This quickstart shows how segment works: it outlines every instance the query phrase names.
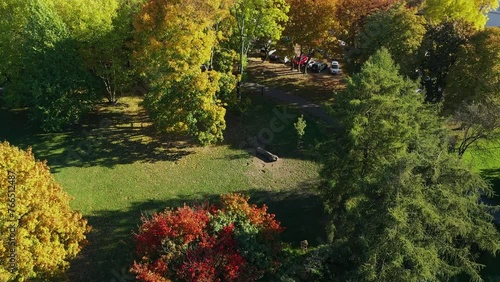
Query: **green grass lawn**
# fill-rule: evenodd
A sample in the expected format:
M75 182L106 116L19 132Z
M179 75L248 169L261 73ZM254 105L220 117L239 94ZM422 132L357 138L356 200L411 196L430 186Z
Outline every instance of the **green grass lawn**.
M4 121L0 126L0 138L24 149L31 145L37 158L46 159L57 180L74 199L71 204L74 209L80 210L89 221L93 228L88 237L89 242L72 264L69 274L71 281L134 281L127 272L134 258L133 249L133 230L137 229L141 215L177 206L215 200L220 193L241 192L251 196L251 201L258 204L266 204L286 228L282 238L293 246L298 247L300 241L306 239L312 247L325 242L324 226L325 220L320 199L314 188L318 185L319 165L313 161L314 157L305 150L297 150L293 118L283 127L271 124L277 112L283 111L283 107L252 93L245 93L253 102L247 113L227 115L228 126L223 144L205 147L198 147L185 138L171 137L156 133L141 106L139 97L123 97L118 105L101 105L96 112L86 117L80 126L76 126L70 131L55 133L39 133L28 126L23 112L8 112L0 109L0 118ZM500 195L500 146L496 143L485 143L479 148L471 148L463 158L476 170L493 183L496 191ZM267 163L248 152L253 140L270 132L272 136L265 136L270 141L266 148L280 157L279 162ZM325 129L318 125L313 120L307 119L304 147L311 147L326 138ZM494 281L500 276L500 259L484 255L480 261L488 266L483 273ZM298 117L299 112L293 109L286 110Z
M494 141L484 142L479 142L478 146L473 146L466 152L464 156L464 160L472 165L473 169L482 175L484 178L489 180L493 185L496 194L495 198L500 204L500 140L496 140Z
M225 143L216 146L198 147L184 138L164 136L155 132L142 108L138 97L123 97L116 106L100 105L97 112L85 118L81 126L74 127L71 131L56 133L39 133L28 127L23 112L0 111L0 117L8 122L1 124L0 138L24 149L31 145L37 159L47 159L55 178L74 199L71 204L73 208L81 211L93 227L88 237L89 243L71 264L70 281L133 281L127 273L133 259L133 231L140 222L141 214L154 212L188 203L213 201L219 194L238 191L250 195L253 202L261 204L265 203L287 229L283 234L283 239L296 247L305 238L314 246L324 241L322 204L313 188L317 185L319 166L302 151L297 150L295 132L291 121L280 130L273 131L271 141L266 148L281 157L278 162L267 163L249 153L249 140L273 127L270 123L275 114L273 110L283 110L272 102L247 93L253 99L253 104L245 114L227 116L228 126ZM324 137L323 130L309 120L305 138L305 146L313 145ZM298 111L288 110L298 116Z

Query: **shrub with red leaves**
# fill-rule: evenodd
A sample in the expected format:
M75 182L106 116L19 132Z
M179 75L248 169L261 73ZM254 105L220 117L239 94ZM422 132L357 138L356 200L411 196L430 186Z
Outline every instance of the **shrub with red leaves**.
M267 273L273 273L280 264L278 256L282 246L278 236L283 230L279 222L274 219L274 215L268 214L266 206L259 208L255 205L248 204L248 198L239 194L229 194L221 197L221 206L210 206L205 208L184 206L174 211L170 210L155 214L150 218L142 218L143 223L135 236L137 253L141 260L135 261L131 270L139 281L155 282L172 281L254 281L262 277Z

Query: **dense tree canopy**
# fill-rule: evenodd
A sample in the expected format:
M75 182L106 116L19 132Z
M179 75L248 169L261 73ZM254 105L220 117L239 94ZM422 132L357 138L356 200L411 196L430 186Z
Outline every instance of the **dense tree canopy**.
M2 263L0 267L0 281L30 281L34 280L55 281L63 276L65 271L69 266L69 261L77 255L86 242L86 234L90 229L86 220L82 218L82 214L71 209L69 203L71 199L55 180L45 162L35 160L30 148L25 152L6 142L2 142L0 146L0 197L5 200L0 202L0 256ZM15 263L11 264L12 257Z
M144 0L135 0L133 1L123 1L116 9L105 11L109 18L113 19L110 23L104 20L99 29L95 30L84 40L80 41L80 53L83 58L86 67L101 80L104 87L106 99L110 102L117 102L118 98L130 89L132 84L137 82L137 76L130 65L131 57L133 49L133 18L140 8ZM112 0L109 4L102 3L103 7L115 6ZM85 33L90 33L90 30Z
M500 30L497 28L488 28L479 32L471 37L468 43L464 45L458 54L458 59L451 69L448 78L448 85L445 90L445 110L452 111L460 107L463 102L467 103L483 101L488 98L498 98L500 87Z
M490 138L498 135L500 125L500 30L496 28L487 28L471 37L469 42L465 44L457 55L458 59L450 71L445 91L444 114L451 115L453 120L458 124L462 131L459 141L458 154L462 155L468 147L480 139Z
M491 188L477 175L473 173L454 155L448 153L447 135L435 113L422 102L423 97L415 92L417 84L400 76L387 50L383 49L368 60L359 74L354 75L348 83L347 90L337 98L334 108L344 127L334 146L329 146L331 153L325 164L324 174L326 181L323 191L327 206L333 217L332 227L333 245L338 256L330 261L331 268L338 271L337 281L443 281L463 272L468 274L476 281L480 281L479 273L481 266L475 260L475 247L495 253L500 249L500 235L493 225L489 207L480 203L481 194L491 195Z
M24 39L22 36L24 27L27 25L28 18L26 15L28 1L4 0L0 6L0 15L3 15L0 19L0 56L2 59L2 64L0 64L0 83L3 84L9 81L12 77L16 77L22 67L20 61L22 57L19 46L21 46Z
M412 8L408 8L402 4L395 4L390 9L380 11L367 17L366 21L356 39L355 45L358 52L350 52L348 59L350 63L359 66L362 64L381 47L387 48L391 54L395 62L400 65L402 73L409 75L415 75L416 63L416 52L420 46L424 33L425 35L424 19L416 14L417 10ZM359 70L359 67L354 68Z
M265 205L261 208L248 203L248 197L237 194L221 195L221 205L202 207L198 206L193 208L186 206L156 214L151 219L142 218L143 223L135 237L140 260L135 262L131 270L139 281L149 282L172 281L253 281L262 280L264 275L273 273L279 265L278 256L282 248L279 235L283 229L275 219L273 214L269 214Z
M378 0L374 1L362 0L339 0L337 3L337 7L334 16L337 23L335 27L335 36L339 39L345 41L348 45L352 45L356 36L360 30L367 16L381 10L385 10L395 3L400 2L397 0Z
M303 50L308 51L314 48L320 48L324 49L326 43L330 43L331 34L329 32L336 21L334 17L336 6L336 1L332 0L304 0L286 0L290 8L288 15L289 18L286 24L282 35L288 37L292 44L299 44Z
M17 36L20 46L6 57L17 58L16 62L10 62L11 69L5 70L6 78L6 100L10 106L27 106L32 121L37 122L44 130L59 130L70 124L74 124L78 122L81 115L92 107L93 103L99 98L96 94L100 85L95 81L93 76L84 68L82 60L78 53L78 46L57 12L48 4L41 0L29 0L20 12L21 17L27 17Z
M484 28L487 12L499 6L496 0L124 0L1 0L0 5L0 80L2 107L26 109L31 121L46 131L59 131L77 123L104 98L115 104L121 95L132 92L133 85L142 85L143 105L159 131L193 137L203 145L222 141L226 123L226 109L242 109L241 85L249 51L263 42L268 47L280 39L305 52L320 49L340 60L349 75L335 83L347 89L336 96L332 114L342 126L324 146L322 195L331 218L329 232L332 242L324 247L328 256L321 264L319 276L328 281L444 281L464 272L478 282L481 266L476 260L478 252L496 253L500 248L500 236L491 221L492 207L482 201L493 193L488 184L463 164L460 156L480 138L500 137L500 28ZM274 251L282 247L276 239L267 247L264 236L281 232L279 225L265 210L249 205L245 197L234 195L223 198L221 209L184 208L156 215L139 229L138 248L144 257L132 267L139 280L160 281L168 279L250 281L278 271L279 262ZM0 143L0 181L8 187L6 170L18 172L26 221L20 221L20 258L28 262L13 276L0 265L0 280L37 278L48 279L62 274L85 240L86 222L68 207L68 198L53 180L44 164L34 161L30 152L24 152ZM168 225L199 228L190 238L167 232L160 238L150 232ZM300 139L304 132L305 122L301 118L295 125ZM0 246L0 257L6 258L4 242ZM175 248L175 260L164 248ZM47 202L54 203L54 213L48 212ZM0 222L0 236L7 228Z
M459 48L469 41L469 37L473 34L473 27L466 23L465 22L443 22L437 25L429 25L421 45L418 56L419 66L419 70L421 77L421 82L425 90L426 96L426 100L432 102L437 102L442 101L443 96L443 92L446 87L447 77L451 67L453 66L458 57Z

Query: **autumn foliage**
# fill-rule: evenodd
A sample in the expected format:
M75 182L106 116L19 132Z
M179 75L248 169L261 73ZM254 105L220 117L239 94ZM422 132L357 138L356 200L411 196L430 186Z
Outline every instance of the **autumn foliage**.
M203 1L199 0L185 1L175 1L147 0L134 20L135 51L133 56L137 70L146 78L151 89L144 99L144 105L157 128L161 131L189 135L195 137L200 143L205 145L223 140L223 132L226 128L225 117L226 110L218 96L220 92L219 81L220 75L216 70L202 71L200 66L210 61L213 55L214 48L218 46L218 42L223 37L214 27L229 14L227 1Z
M142 217L143 223L135 236L137 253L141 259L135 262L131 270L139 281L157 282L165 281L254 281L275 270L279 265L278 254L281 249L281 244L278 237L282 230L279 222L274 219L274 215L268 213L265 205L261 208L248 204L248 197L237 194L223 195L219 206L192 207L185 206L176 209L154 214L151 218Z
M0 145L0 194L1 200L0 205L0 261L0 281L25 281L35 278L52 280L52 278L61 276L69 266L69 260L77 255L86 241L86 234L90 229L86 221L79 212L72 211L69 204L70 198L62 189L50 173L49 168L44 162L36 161L30 149L23 151L3 141Z
M335 14L338 26L336 26L337 32L337 37L351 45L354 39L354 38L359 32L365 21L366 17L379 11L386 10L395 3L402 1L397 0L377 0L373 1L369 0L339 0L337 3L337 8Z

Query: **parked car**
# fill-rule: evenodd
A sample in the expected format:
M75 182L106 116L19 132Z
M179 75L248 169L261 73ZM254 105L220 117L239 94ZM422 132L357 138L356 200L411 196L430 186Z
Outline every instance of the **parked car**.
M340 75L341 71L340 65L338 61L332 61L331 65L329 69L329 73L338 75L339 73Z
M313 65L314 64L317 62L312 58L310 58L307 66L309 70Z
M269 53L269 61L277 62L280 61L280 57L277 53L276 55L276 50L271 50Z
M314 62L310 67L313 72L315 72L319 73L323 71L327 66L327 64L320 62Z

